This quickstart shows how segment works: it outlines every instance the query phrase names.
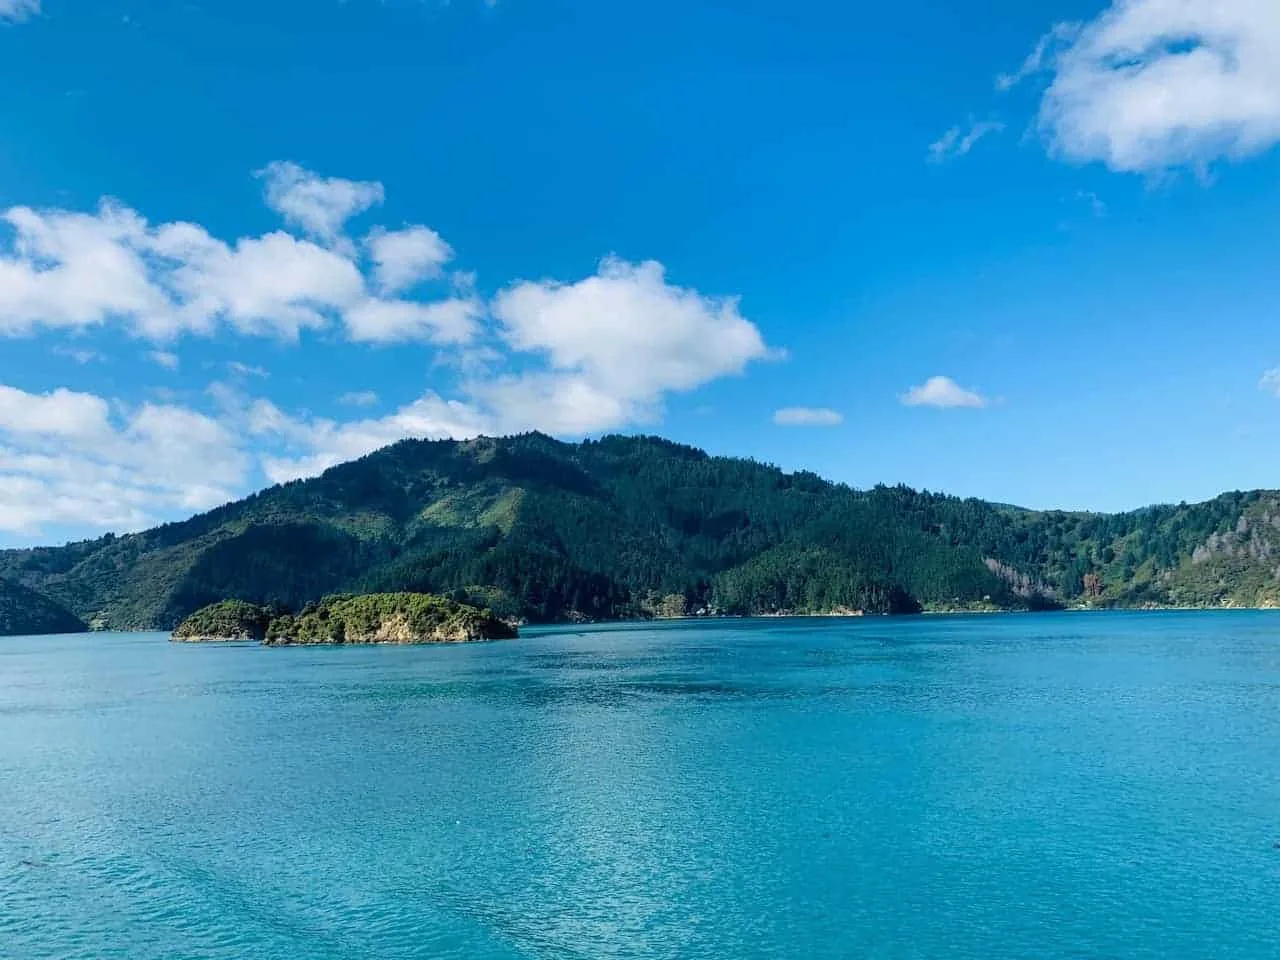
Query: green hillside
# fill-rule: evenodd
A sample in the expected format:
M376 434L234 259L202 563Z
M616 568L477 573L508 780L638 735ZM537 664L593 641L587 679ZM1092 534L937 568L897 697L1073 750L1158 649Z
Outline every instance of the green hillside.
M0 579L0 636L17 636L83 632L87 629L86 625L66 609L53 601L21 585Z
M279 486L190 520L139 533L58 547L0 552L0 575L39 590L97 626L170 629L193 611L227 598L297 609L330 593L432 592L533 622L699 612L741 613L916 610L1069 605L1266 605L1280 600L1280 493L1232 493L1206 504L1159 507L1118 515L1038 512L894 487L861 491L747 460L716 457L660 439L613 437L573 445L533 435L455 442L405 441L312 479Z

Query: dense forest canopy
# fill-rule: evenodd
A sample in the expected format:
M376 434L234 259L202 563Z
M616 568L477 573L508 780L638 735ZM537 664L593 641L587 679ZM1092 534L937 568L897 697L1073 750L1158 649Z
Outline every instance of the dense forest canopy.
M311 479L274 487L192 519L139 533L49 548L0 551L0 576L45 595L96 627L170 629L193 611L227 598L297 609L332 592L434 592L532 622L662 615L917 611L923 609L1029 608L1065 605L1270 605L1280 600L1280 493L1231 493L1205 504L1161 506L1118 515L1036 511L896 487L858 491L805 472L790 474L756 461L718 457L658 438L611 436L575 445L528 433L511 438L464 441L405 441Z
M62 606L24 586L0 579L0 636L13 635L35 635L84 632L87 625Z

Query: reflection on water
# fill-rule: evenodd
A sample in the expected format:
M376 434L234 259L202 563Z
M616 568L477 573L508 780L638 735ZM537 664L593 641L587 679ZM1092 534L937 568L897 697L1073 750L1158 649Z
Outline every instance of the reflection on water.
M0 640L0 955L9 958L557 958L646 957L1271 958L1280 939L1280 760L1280 614L1232 613L711 622L534 630L515 643L436 648L298 648L171 646L156 634Z

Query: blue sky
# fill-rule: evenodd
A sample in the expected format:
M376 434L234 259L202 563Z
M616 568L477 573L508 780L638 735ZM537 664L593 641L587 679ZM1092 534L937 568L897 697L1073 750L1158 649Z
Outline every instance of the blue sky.
M1261 0L898 4L532 0L0 1L0 545L49 542L172 519L409 436L462 436L536 428L567 438L639 430L860 485L892 481L1039 507L1119 509L1280 483L1280 270L1280 10Z

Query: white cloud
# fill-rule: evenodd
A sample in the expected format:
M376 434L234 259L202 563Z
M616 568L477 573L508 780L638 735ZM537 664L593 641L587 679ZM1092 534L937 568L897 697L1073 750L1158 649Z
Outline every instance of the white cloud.
M353 391L344 394L338 397L337 403L347 406L363 407L376 405L379 398L377 393L372 391Z
M223 503L243 491L250 464L233 433L222 424L197 412L171 405L146 404L117 414L104 398L61 388L46 394L33 394L0 384L0 532L34 533L51 524L97 530L142 528L174 512L189 513Z
M66 438L93 438L106 432L109 410L107 403L96 396L59 389L44 395L29 394L12 387L0 385L0 432L14 435L47 436Z
M294 418L268 401L260 400L252 404L246 412L247 428L251 434L276 440L287 452L263 458L263 469L269 479L277 483L317 475L332 466L356 458L403 439L461 439L492 431L492 423L469 404L446 400L432 392L386 417L342 423L320 418Z
M2 215L14 233L11 257L0 252L0 335L26 335L39 326L58 328L83 328L102 324L112 317L127 316L141 324L172 313L172 305L164 292L152 283L138 243L146 238L146 224L134 212L105 201L95 215L55 211L44 215L26 207L13 207Z
M50 327L78 330L121 322L136 335L163 345L183 334L210 335L228 327L242 334L297 340L303 332L342 324L350 341L381 344L420 342L454 349L466 378L465 393L499 424L573 434L654 420L667 393L689 391L720 377L742 373L750 362L772 355L755 325L742 316L736 299L713 297L668 283L662 264L605 259L595 274L577 282L518 282L504 289L489 308L476 292L474 274L454 272L451 296L436 301L380 295L438 274L453 252L437 233L419 225L393 232L374 230L365 240L372 266L366 278L353 246L339 242L346 218L381 197L381 186L318 176L290 163L276 163L263 170L269 202L325 245L281 231L225 242L195 223L150 224L138 213L108 200L93 214L13 208L3 215L14 231L8 249L0 243L0 335L23 336Z
M203 229L187 224L170 224L155 230L148 240L148 248L173 266L162 279L177 295L178 305L171 316L140 322L142 333L161 337L176 328L209 332L221 318L244 334L271 334L296 340L301 330L324 328L328 315L360 301L364 294L364 280L354 263L340 254L280 231L257 238L242 238L232 247L209 236Z
M484 313L482 304L475 298L454 298L445 301L422 303L414 301L369 299L347 310L345 316L348 334L352 341L382 344L402 342L430 342L438 344L463 344L473 339L479 331L479 320Z
M420 274L428 269L421 236L439 237L424 227L378 236L380 279L366 280L351 244L332 243L343 219L332 211L350 209L362 185L316 177L289 163L269 167L280 205L331 245L325 245L281 231L224 242L194 223L177 222L151 226L140 214L114 201L104 201L94 213L14 207L0 214L12 233L8 245L0 237L0 336L26 336L47 328L82 330L116 321L138 336L161 343L185 334L210 335L226 325L242 334L297 339L303 331L321 329L342 318L358 339L385 342L407 339L459 344L474 332L481 310L471 291L441 302L376 300L369 292L370 284L403 283L413 270ZM326 220L315 210L322 208L333 214Z
M371 232L364 242L374 266L374 277L383 293L396 293L408 288L423 280L440 277L443 266L453 258L454 252L437 232L425 226L417 225L397 231L389 231L379 228Z
M1116 171L1158 174L1180 166L1202 170L1219 158L1239 159L1264 151L1280 140L1280 5L1271 0L1116 0L1105 12L1084 26L1060 25L1044 38L1018 73L1007 78L1008 85L1043 68L1053 76L1040 105L1039 126L1053 154L1075 162L1099 161Z
M226 366L233 373L241 377L252 377L265 378L269 376L269 372L264 368L260 366L247 364L239 361L229 361Z
M742 373L750 362L770 355L759 330L741 314L736 298L714 298L668 283L662 265L652 261L636 264L609 257L594 276L573 284L523 282L508 288L495 299L491 310L500 323L500 335L510 348L544 357L551 370L490 383L478 392L494 406L503 422L524 422L545 412L554 432L574 433L650 419L657 414L664 393L689 391L720 377Z
M151 361L164 368L170 370L177 370L180 364L180 358L172 352L156 350L149 353L148 357Z
M1259 382L1259 389L1280 398L1280 368L1274 368L1265 372Z
M834 410L826 408L787 407L777 410L773 416L773 421L776 425L785 426L809 426L824 427L837 426L843 423L843 415Z
M652 422L658 414L656 397L630 397L596 384L581 375L544 372L502 377L489 381L473 383L469 389L485 408L493 411L494 432L502 434L539 430L558 435L582 435L632 423Z
M381 183L322 177L292 162L275 161L256 174L266 182L265 198L269 207L279 213L287 223L326 243L332 244L341 241L341 232L349 219L383 201L385 192Z
M955 126L946 131L939 139L931 144L928 149L930 162L941 163L968 154L979 141L988 135L1000 133L1005 129L1005 124L999 121L989 120L987 121L970 121L966 127Z
M903 404L909 406L925 406L939 408L982 408L988 406L988 400L978 392L962 388L951 378L944 376L934 376L921 385L914 387L900 398Z
M19 23L38 15L41 11L41 0L0 0L0 22Z

